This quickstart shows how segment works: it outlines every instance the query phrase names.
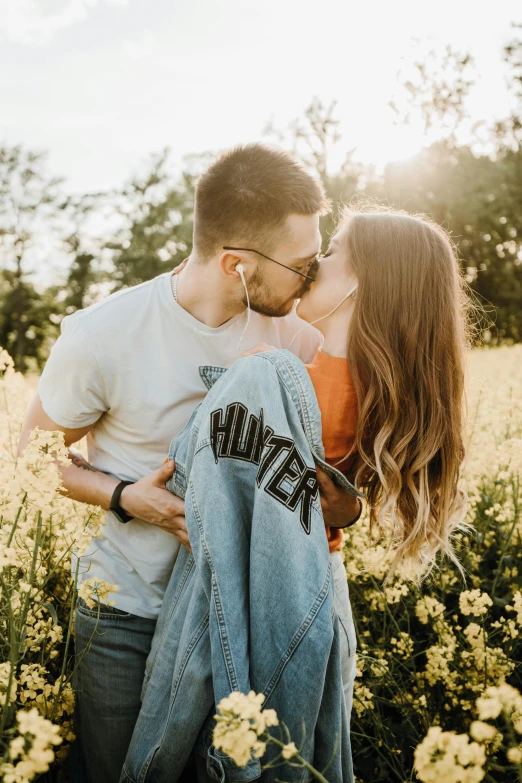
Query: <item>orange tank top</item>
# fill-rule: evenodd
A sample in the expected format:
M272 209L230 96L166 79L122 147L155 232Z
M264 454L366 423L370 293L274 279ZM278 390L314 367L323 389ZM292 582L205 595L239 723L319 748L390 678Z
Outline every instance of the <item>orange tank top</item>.
M356 392L347 360L331 356L319 350L312 363L306 366L313 383L321 413L323 442L327 462L342 470L343 463L338 463L352 447L355 438L358 412ZM330 552L343 549L343 532L341 528L332 528L327 526L326 529Z

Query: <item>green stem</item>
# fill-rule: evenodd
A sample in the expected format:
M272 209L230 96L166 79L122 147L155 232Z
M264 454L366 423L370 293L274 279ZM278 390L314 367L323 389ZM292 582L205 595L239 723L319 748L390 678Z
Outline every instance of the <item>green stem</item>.
M292 756L292 760L299 762L301 766L308 770L313 777L321 783L329 783L327 779L317 770L298 754L294 755L296 756ZM277 746L281 749L285 747L285 743L281 742L266 732L263 737L267 742L271 742Z
M53 721L55 714L63 688L64 683L65 671L68 659L68 653L72 631L72 627L76 602L75 595L74 592L71 604L67 632L66 641L59 681L59 687L58 692L55 696L50 720ZM79 567L79 560L77 560L74 581L75 585L77 584Z
M7 547L10 547L12 540L14 536L23 507L23 503L24 504L27 497L27 494L26 494L19 508L13 523L7 542Z
M496 571L495 577L491 591L491 598L493 599L498 582L500 578L504 557L509 546L515 530L517 526L519 518L518 493L518 482L513 479L513 492L514 514L514 519L509 534L502 551Z

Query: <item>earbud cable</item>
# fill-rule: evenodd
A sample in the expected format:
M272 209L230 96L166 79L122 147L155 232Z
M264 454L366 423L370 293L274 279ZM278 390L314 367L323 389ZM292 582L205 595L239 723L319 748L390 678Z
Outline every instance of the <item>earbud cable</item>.
M239 341L238 346L238 351L240 351L243 339L248 328L250 321L251 314L249 296L242 265L238 264L235 269L239 272L244 287L247 301L247 321Z
M306 323L294 336L291 341L288 347L288 351L289 350L297 336L307 327L312 325L328 317L334 313L348 298L354 296L356 290L359 284L356 284L343 298L330 312L323 316L311 322Z

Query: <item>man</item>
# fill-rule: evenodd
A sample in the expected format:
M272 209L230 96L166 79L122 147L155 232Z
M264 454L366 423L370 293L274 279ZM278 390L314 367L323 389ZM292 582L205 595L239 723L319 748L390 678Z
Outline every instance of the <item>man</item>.
M206 391L197 369L202 365L226 365L237 358L242 350L263 342L276 347L287 347L303 324L292 311L295 302L311 283L317 271L320 246L319 216L329 210L323 188L287 154L254 143L225 153L201 176L196 190L193 252L178 274L166 273L136 287L122 291L65 319L26 418L19 448L23 448L32 428L63 431L68 446L87 436L89 463L75 457L73 465L61 469L67 494L75 500L99 505L108 512L103 535L80 561L80 581L96 577L118 585L114 608L101 605L98 631L86 656L80 662L73 685L78 695L78 731L89 783L117 782L140 706L140 693L146 660L165 589L181 543L190 548L182 502L164 487L175 466L169 462L160 467L173 436L183 427ZM326 523L333 526L345 526L358 512L353 500L338 493L326 475L320 476ZM75 620L77 653L91 640L94 613L80 600ZM319 347L319 334L309 327L294 341L291 349L307 362ZM247 293L252 314L245 333Z

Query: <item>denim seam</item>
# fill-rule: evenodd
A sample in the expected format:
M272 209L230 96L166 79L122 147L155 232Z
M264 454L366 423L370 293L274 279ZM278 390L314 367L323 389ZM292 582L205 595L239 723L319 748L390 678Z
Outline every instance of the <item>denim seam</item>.
M180 474L184 477L186 478L186 474L184 469L182 465L178 466L176 463L176 473ZM170 457L170 459L173 459L173 457Z
M348 651L350 658L353 654L353 653L351 649L350 638L347 628L340 614L338 612L337 615L339 622L343 629L347 637Z
M322 444L322 433L316 432L312 424L312 420L310 414L310 410L301 379L299 378L295 367L293 367L286 357L282 357L289 370L291 376L297 390L303 421L308 432L311 445L311 450L313 454L321 448ZM316 404L320 418L320 410L318 404L315 390L309 378ZM318 443L315 438L316 433L319 436Z
M178 588L172 600L168 620L170 620L178 602L181 594L195 564L195 562L192 554L190 553L185 569L181 577ZM158 643L152 662L148 668L149 672L151 671L155 663L159 650L160 645ZM150 675L145 674L146 680L150 679Z
M194 453L194 459L198 453L211 444L211 440L210 436L207 436L204 440L200 441L196 444L196 447Z
M215 365L210 364L206 364L199 368L199 376L209 391L212 387L227 370L227 367L218 367ZM220 376L214 382L212 379L212 373L216 372Z
M290 362L287 361L286 357L282 355L281 358L285 366L285 368L293 381L297 394L302 417L306 424L309 434L313 436L311 421L309 414L308 404L304 395L301 382ZM309 437L314 447L316 445L313 437Z
M176 463L174 473L168 480L166 485L168 490L175 494L180 492L182 497L184 497L187 480L186 477L186 472L183 466ZM169 448L169 459L173 459L171 452Z
M280 367L281 363L293 382L293 386L298 398L298 412L306 427L307 432L310 436L309 441L316 447L313 429L311 423L311 419L309 413L309 407L303 392L302 381L292 364L284 354L280 354L276 357L266 356L260 355L260 358L264 358L269 361L274 365L279 376L289 391L293 400L293 394L285 379Z
M156 746L151 754L140 771L138 775L136 783L143 783L146 779L149 769L158 751L161 746L161 743Z
M83 607L77 606L76 610L85 617L92 619L116 620L125 620L134 615L130 613L119 614L117 613L102 613L98 614L95 610L87 609Z
M166 726L169 722L172 709L181 679L187 664L191 656L202 636L209 626L209 613L207 613L194 633L189 643L181 661L178 675L175 679L172 685L169 713Z
M331 563L329 563L326 578L322 588L316 597L307 616L294 636L287 650L282 657L277 668L267 686L264 690L265 696L265 703L268 701L280 678L287 664L309 629L328 595L330 583L332 579L332 570Z
M229 641L229 637L228 633L220 595L215 573L216 572L212 571L211 581L218 622L218 626L222 649L227 669L227 673L231 690L239 690L239 688Z
M186 650L181 662L177 678L173 682L169 708L162 737L142 769L138 778L137 783L145 783L148 771L157 752L161 747L165 739L165 734L170 723L171 715L181 679L187 664L193 652L209 624L209 614L206 614L203 620L196 630Z
M214 597L219 632L222 649L227 670L227 674L231 690L239 690L238 680L230 648L229 638L219 590L216 579L215 571L210 553L205 539L203 533L202 522L199 511L193 483L191 483L190 489L192 500L192 509L199 528L201 544L211 571L211 579L212 593Z

